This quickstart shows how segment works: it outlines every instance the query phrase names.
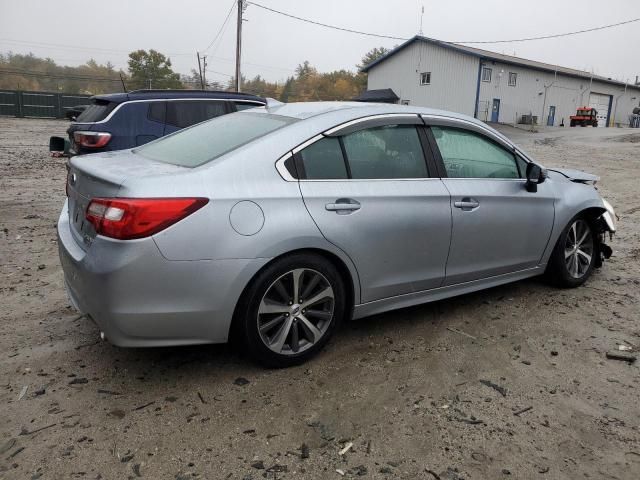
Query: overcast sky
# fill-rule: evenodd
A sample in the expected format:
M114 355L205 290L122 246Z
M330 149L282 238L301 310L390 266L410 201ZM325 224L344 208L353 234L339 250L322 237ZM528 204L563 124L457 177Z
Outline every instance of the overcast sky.
M153 48L170 56L175 70L184 74L197 67L195 52L205 50L221 27L234 0L111 0L107 2L88 2L84 0L0 0L0 52L32 53L53 58L58 64L79 65L92 57L102 63L110 60L117 68L126 69L128 51ZM451 41L511 39L579 30L640 17L640 0L539 0L533 1L461 0L256 0L261 4L302 17L354 29L400 37L410 37L419 32L420 7L425 7L423 30L425 36ZM354 69L364 53L376 46L392 47L401 42L357 35L299 22L249 5L245 15L243 42L243 75L251 77L259 74L270 80L284 80L305 59L321 71L340 69ZM606 30L564 38L517 43L473 46L522 57L590 71L622 80L633 81L640 72L640 22ZM234 71L236 11L235 10L221 38L208 50L209 66L208 80L226 81Z

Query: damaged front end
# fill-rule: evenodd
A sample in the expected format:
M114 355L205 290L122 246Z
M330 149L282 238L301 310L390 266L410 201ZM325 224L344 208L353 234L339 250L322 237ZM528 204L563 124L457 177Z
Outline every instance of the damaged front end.
M616 230L617 226L617 217L611 204L606 200L602 199L603 204L606 211L596 219L597 235L597 248L598 254L596 260L595 267L600 267L605 259L611 258L612 250L610 246L606 244L607 235L611 241Z

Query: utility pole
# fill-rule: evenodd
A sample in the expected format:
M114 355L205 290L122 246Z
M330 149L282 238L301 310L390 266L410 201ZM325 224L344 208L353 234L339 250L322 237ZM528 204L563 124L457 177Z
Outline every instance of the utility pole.
M206 60L207 56L205 55L203 55L202 60L203 64L202 69L202 75L201 75L203 86L203 90L206 90L207 88L206 75L206 68L207 64Z
M199 52L197 52L197 57L199 70L201 89L203 90L205 89L204 86L203 74L201 66L201 62Z
M236 66L235 70L236 86L236 92L241 92L241 42L242 32L243 12L245 7L244 0L237 0L238 7L237 18L237 34L236 57Z

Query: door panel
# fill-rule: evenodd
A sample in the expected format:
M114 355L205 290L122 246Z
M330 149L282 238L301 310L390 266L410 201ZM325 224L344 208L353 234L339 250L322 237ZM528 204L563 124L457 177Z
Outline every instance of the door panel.
M550 106L547 120L547 126L554 126L555 118L555 106Z
M500 99L493 99L492 108L491 122L496 123L498 123L499 119L500 101Z
M301 181L300 186L306 206L323 235L331 242L347 253L354 262L360 277L363 303L392 296L438 287L443 283L451 230L451 207L449 194L440 179L414 179L408 180L357 180ZM338 208L343 203L346 209Z
M475 179L447 179L442 180L451 194L453 226L451 248L447 265L445 285L451 285L530 268L538 264L547 245L553 224L554 212L554 195L550 183L539 184L537 193L529 193L525 187L525 180Z

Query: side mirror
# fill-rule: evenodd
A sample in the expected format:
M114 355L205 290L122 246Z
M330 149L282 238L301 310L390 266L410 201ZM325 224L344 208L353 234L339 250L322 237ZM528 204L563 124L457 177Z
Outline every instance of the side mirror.
M534 163L528 163L526 170L526 185L527 191L533 193L537 192L537 185L544 182L546 176L544 170L538 165Z

